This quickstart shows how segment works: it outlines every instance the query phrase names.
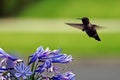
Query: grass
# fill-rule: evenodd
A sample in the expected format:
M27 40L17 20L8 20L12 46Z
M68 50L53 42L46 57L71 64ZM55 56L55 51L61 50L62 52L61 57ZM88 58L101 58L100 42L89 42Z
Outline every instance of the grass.
M102 40L101 42L98 42L93 39L88 37L86 34L80 33L32 33L26 32L28 33L18 32L1 32L0 35L1 39L0 40L0 47L4 49L6 51L12 53L18 53L22 56L26 56L35 52L36 48L43 44L44 48L49 47L51 48L49 49L56 49L61 48L64 50L61 52L64 52L68 54L70 54L74 56L78 56L82 58L88 58L105 57L120 57L120 38L120 33L100 33L100 36Z
M115 1L109 0L104 0L106 1L102 0L99 1L95 0L83 0L85 1L79 0L44 0L39 2L38 2L32 5L25 9L21 12L20 17L25 17L42 18L74 18L78 17L87 16L91 18L105 18L103 19L110 18L118 18L119 20L120 16L120 12L119 10L120 4L120 0L113 0Z
M102 41L100 42L97 41L92 38L89 38L86 34L79 30L64 24L66 22L80 22L78 23L82 22L78 20L71 20L67 19L63 20L55 19L43 19L26 19L1 19L0 22L0 43L0 47L4 49L7 52L14 53L18 54L17 53L22 56L26 56L35 52L37 47L38 47L43 44L44 48L49 47L50 47L51 50L60 48L64 49L61 51L74 56L82 58L98 58L103 57L107 58L113 57L111 58L118 57L119 59L120 55L120 42L119 44L120 38L120 33L119 28L120 24L119 23L120 21L118 20L111 20L107 19L99 20L91 20L92 23L101 24L107 28L98 31L99 34Z

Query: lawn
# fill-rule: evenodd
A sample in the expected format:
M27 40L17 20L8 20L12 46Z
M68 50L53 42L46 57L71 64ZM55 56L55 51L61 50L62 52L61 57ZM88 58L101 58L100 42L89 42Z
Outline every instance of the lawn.
M20 32L1 32L0 35L1 36L0 43L0 47L4 49L6 51L12 53L18 53L23 56L25 56L34 53L37 47L38 47L43 44L44 48L48 47L53 50L54 49L62 48L63 51L62 52L73 55L78 57L78 56L82 58L86 58L107 57L120 57L120 38L120 33L100 33L100 36L102 41L100 42L97 41L93 39L88 37L86 34L80 33L46 33L32 33L26 32L28 33Z
M119 11L120 5L120 0L98 0L100 1L96 0L40 0L40 1L36 3L31 5L23 10L19 16L22 17L43 18L75 18L85 16L87 16L91 18L104 18L102 19L110 18L108 19L113 18L118 18L116 19L120 18L120 9Z
M34 53L36 50L36 48L43 44L44 48L48 47L52 50L55 49L62 48L62 52L73 55L74 56L82 58L93 58L104 57L120 57L120 36L119 20L111 20L107 19L99 20L91 20L92 23L95 23L99 25L105 26L105 28L100 30L98 30L99 35L102 41L100 42L97 41L92 38L90 38L83 32L78 29L71 27L63 23L68 22L78 22L80 23L82 21L70 19L61 20L57 19L15 19L1 19L0 22L0 43L0 47L4 49L7 52L13 53L17 53L23 56L25 56Z

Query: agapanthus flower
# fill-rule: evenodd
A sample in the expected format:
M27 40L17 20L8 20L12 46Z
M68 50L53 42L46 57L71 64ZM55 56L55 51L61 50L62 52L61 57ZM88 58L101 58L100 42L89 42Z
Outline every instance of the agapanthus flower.
M1 67L0 70L0 80L7 80L4 75L3 77L3 74L7 72L8 69L4 67Z
M3 67L1 68L0 69L0 73L3 73L7 71L8 69L4 67Z
M18 78L22 77L23 79L27 79L27 75L28 76L32 75L32 72L30 70L30 66L24 66L26 65L22 62L19 63L14 66L14 68L16 71L15 76Z
M61 49L57 49L59 50L49 51L51 50L46 51L39 55L41 56L37 57L39 58L39 60L43 62L47 60L51 60L52 63L66 63L72 61L72 59L73 59L71 55L63 54L61 53Z
M45 71L46 69L48 72L48 69L51 73L53 71L53 67L51 61L50 60L46 60L42 65L40 65L36 71L37 72L41 73Z
M57 75L52 77L52 80L75 80L75 74L71 72L65 72L67 73L59 74Z
M0 80L7 80L5 77L0 75Z
M31 58L29 62L29 64L34 63L38 58L44 51L43 47L41 46L39 47L38 47L35 53L31 56L29 57Z
M14 72L13 68L15 64L16 61L21 60L17 58L13 56L12 56L4 51L1 47L0 49L0 60L1 58L0 64L0 68L3 68L4 67L9 70L9 73L10 71L13 75L14 73ZM10 70L10 69L11 69L12 70Z
M61 49L51 51L51 50L48 49L50 48L46 48L45 51L42 46L38 47L36 52L31 56L31 60L30 60L29 64L36 62L37 58L39 61L40 62L44 63L43 64L38 66L38 68L34 71L37 72L41 73L46 71L49 72L54 72L52 71L57 72L53 70L54 66L53 67L53 63L67 63L71 62L73 58L72 57L71 55L63 54L61 53Z
M63 54L59 54L57 55L56 55L52 57L51 58L53 63L64 63L71 62L73 58L72 57L71 55Z
M8 54L1 48L0 49L0 58L6 58L14 61L18 59L17 58Z
M33 80L75 80L75 74L71 73L73 72L68 72L61 74L61 70L64 70L62 69L58 66L57 67L56 63L63 64L71 62L73 58L72 57L71 55L66 55L68 54L61 53L61 49L51 51L49 48L46 48L45 51L41 45L40 47L38 47L35 53L31 56L29 56L28 61L28 66L25 65L23 60L17 58L10 55L4 51L4 50L0 48L0 61L1 59L0 66L0 80L15 80L19 79L26 80L26 79ZM30 65L31 64L33 65Z

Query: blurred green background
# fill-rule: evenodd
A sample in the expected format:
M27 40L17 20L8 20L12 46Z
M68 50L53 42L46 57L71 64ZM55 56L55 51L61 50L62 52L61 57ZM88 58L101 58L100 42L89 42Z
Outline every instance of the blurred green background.
M107 58L119 58L120 56L120 32L119 28L120 24L120 9L119 11L120 5L120 0L90 0L0 0L0 18L1 16L0 23L0 47L4 49L6 51L12 53L18 53L22 56L26 56L35 52L36 48L43 44L44 48L49 47L51 48L49 49L55 49L62 48L65 53L73 55L74 57L85 58L102 58L100 57ZM85 16L89 17L92 23L95 23L101 26L105 27L106 28L98 31L98 32L102 41L101 42L97 42L97 41L93 39L88 37L86 34L81 31L77 29L75 29L64 24L66 22L82 22L74 18L81 17Z
M111 18L119 19L120 17L120 13L119 9L120 5L120 0L99 0L101 1L95 0L1 0L0 3L1 16L14 16L21 17L38 18L74 18L78 17L87 16L93 18L104 18L104 19L108 18L112 19Z

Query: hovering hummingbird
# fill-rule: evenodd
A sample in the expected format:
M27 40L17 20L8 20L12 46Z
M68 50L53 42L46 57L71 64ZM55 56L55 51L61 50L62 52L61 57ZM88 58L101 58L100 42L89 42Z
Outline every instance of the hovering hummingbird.
M89 18L85 17L81 18L76 18L82 20L82 24L74 23L66 23L66 24L76 28L82 29L82 31L85 31L89 37L92 37L99 41L101 41L96 30L96 28L100 28L100 27L94 24L92 24L90 23Z

